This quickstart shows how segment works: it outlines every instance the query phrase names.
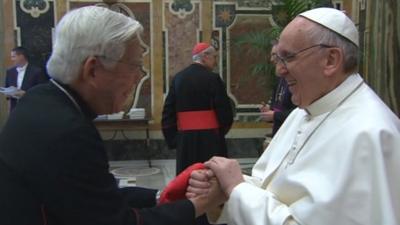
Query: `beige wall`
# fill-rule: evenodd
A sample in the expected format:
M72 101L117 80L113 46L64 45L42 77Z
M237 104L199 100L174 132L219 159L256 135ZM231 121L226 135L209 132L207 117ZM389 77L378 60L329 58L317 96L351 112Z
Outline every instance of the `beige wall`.
M4 86L5 72L5 68L4 63L6 54L5 50L5 46L2 44L0 44L0 86ZM0 96L0 130L4 123L7 113L7 105L4 97ZM4 23L0 22L0 43L4 43ZM0 4L0 21L5 21L4 20L4 11L3 4Z
M393 110L400 117L400 91L399 87L400 83L400 69L399 65L400 59L400 0L388 1L382 1L368 0L366 2L365 31L364 58L363 58L365 67L364 68L366 81L371 85L378 94Z
M13 65L9 57L11 49L15 47L16 43L15 44L14 30L13 17L14 19L13 12L13 0L3 0L3 4L1 5L2 21L0 25L0 43L2 43L0 47L1 51L1 60L0 64L2 67L2 72L0 76L0 83L2 87L4 85L5 75L5 69ZM3 126L5 121L8 116L8 103L3 95L0 95L0 126Z

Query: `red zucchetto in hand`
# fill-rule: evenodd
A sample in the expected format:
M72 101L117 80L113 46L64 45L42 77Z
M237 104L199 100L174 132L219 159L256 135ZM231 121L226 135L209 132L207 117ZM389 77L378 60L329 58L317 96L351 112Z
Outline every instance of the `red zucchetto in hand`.
M185 195L189 180L192 171L201 169L205 169L205 166L201 163L196 163L188 167L183 171L174 179L168 183L168 184L162 192L160 196L159 203L157 204L163 204L186 198Z

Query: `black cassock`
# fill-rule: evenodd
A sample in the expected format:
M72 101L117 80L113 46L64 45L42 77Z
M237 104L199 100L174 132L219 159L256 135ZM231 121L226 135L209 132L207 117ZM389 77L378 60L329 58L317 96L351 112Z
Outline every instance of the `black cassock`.
M169 148L177 148L177 174L194 163L207 161L213 156L227 156L227 149L225 141L225 136L232 124L233 120L233 113L232 106L226 92L225 86L219 75L212 72L202 65L194 63L182 71L176 74L172 81L167 98L166 98L162 115L162 123L163 133Z
M0 225L46 224L51 225L176 225L184 225L195 224L195 210L193 204L188 200L182 200L156 207L156 190L133 187L120 189L109 170L107 154L101 137L92 121L97 116L78 94L67 86L59 84L63 89L57 87L53 82L34 87L27 92L10 115L7 123L0 134Z

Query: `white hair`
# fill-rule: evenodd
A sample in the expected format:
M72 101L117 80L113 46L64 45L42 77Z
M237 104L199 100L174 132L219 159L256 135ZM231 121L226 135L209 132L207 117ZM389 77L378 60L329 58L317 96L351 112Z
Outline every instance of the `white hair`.
M64 16L56 27L53 50L47 65L48 72L51 77L65 84L68 84L75 80L78 76L84 61L91 56L102 56L102 59L111 59L108 63L104 62L106 67L113 67L116 63L124 54L127 43L135 38L138 38L143 29L140 23L134 19L108 9L103 7L93 6L87 6L70 11Z
M215 48L212 46L211 46L207 48L201 52L197 54L192 56L193 63L194 62L201 63L202 58L206 55L212 53L216 52Z
M343 68L346 73L353 73L357 71L358 67L359 56L358 47L352 42L344 38L340 35L324 27L319 24L314 23L312 27L308 34L310 40L316 43L321 43L332 46L335 46L343 50L344 60Z

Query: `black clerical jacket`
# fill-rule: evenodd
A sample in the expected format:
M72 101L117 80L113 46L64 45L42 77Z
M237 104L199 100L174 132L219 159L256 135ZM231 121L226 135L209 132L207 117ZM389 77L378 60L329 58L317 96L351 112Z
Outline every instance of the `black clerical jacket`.
M7 225L126 225L146 224L153 225L188 225L194 222L194 206L189 200L185 200L155 208L155 190L137 188L119 189L114 178L109 172L109 167L106 152L100 136L92 121L96 116L75 92L63 86L70 96L65 93L53 83L48 83L34 87L22 98L11 115L0 135L0 224ZM77 108L70 97L78 104Z

